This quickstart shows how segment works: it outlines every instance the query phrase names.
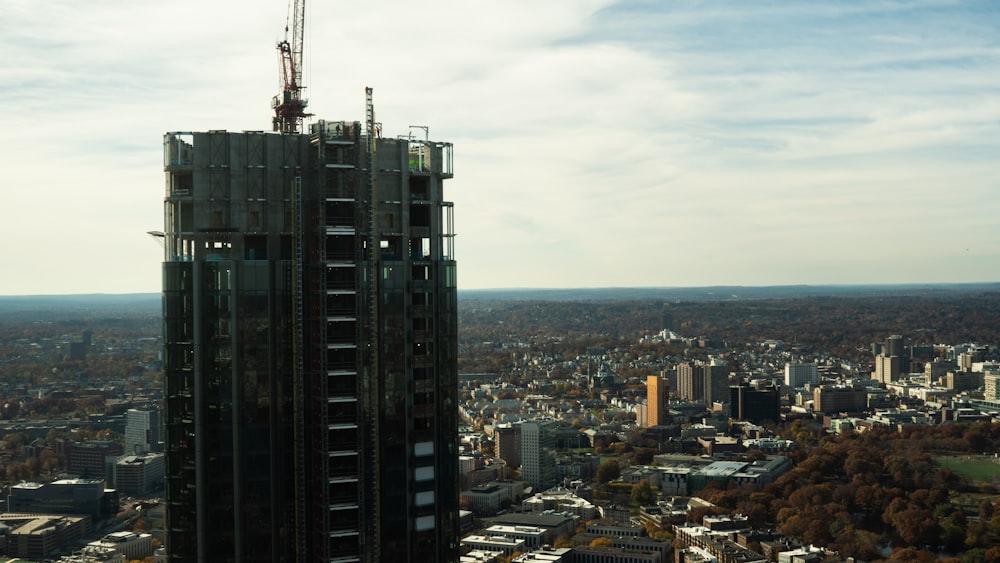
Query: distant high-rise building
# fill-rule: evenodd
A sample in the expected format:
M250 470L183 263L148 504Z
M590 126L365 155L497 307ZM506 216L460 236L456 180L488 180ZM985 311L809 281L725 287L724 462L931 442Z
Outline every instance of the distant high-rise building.
M674 390L675 392L678 388L678 383L677 368L671 368L669 369L664 369L660 371L660 375L667 383L669 390Z
M929 383L934 384L947 376L948 372L956 370L957 364L954 362L936 359L934 361L926 362L925 365L924 373Z
M902 335L891 335L884 341L876 342L872 343L871 347L873 355L883 354L887 356L902 356L904 352L904 343Z
M92 338L93 332L90 330L85 330L82 334L82 341L69 343L69 359L72 361L81 361L85 360L92 344Z
M708 364L701 363L693 364L689 362L682 363L677 366L678 396L687 401L704 403L709 406L716 402L723 402L729 399L729 379L730 367L725 363L718 360Z
M556 444L555 433L558 423L553 420L542 420L538 421L526 421L521 424L521 438L522 450L521 459L522 477L536 492L548 489L556 484L557 476L557 471L555 463L555 454Z
M518 469L521 465L521 428L520 424L497 426L494 431L494 436L496 451L496 456L506 462L507 466L513 469Z
M897 356L902 357L904 354L904 343L902 335L890 335L884 343L883 353L887 356Z
M974 364L981 362L985 359L985 354L988 349L989 348L977 346L959 354L958 361L959 367L964 371L972 371Z
M875 356L875 369L872 378L883 384L890 383L899 379L901 372L901 358L898 356L889 356L882 354Z
M148 408L144 409L130 409L126 411L125 442L124 455L139 455L159 451L160 445L160 427L159 410L155 408Z
M867 390L862 387L855 387L833 386L824 385L813 390L814 411L828 414L842 412L857 412L866 409L868 405L868 397Z
M984 399L988 401L1000 401L1000 371L989 371L984 373Z
M678 395L681 399L689 401L703 401L705 393L704 388L705 380L697 372L697 366L690 362L684 362L676 366L678 386L677 389Z
M83 478L91 479L98 478L103 479L110 475L114 463L123 453L123 447L120 443L112 441L95 441L67 444L64 449L66 460L66 469L68 474Z
M147 453L136 455L126 455L119 458L114 466L114 486L120 493L135 496L142 496L162 489L165 471L164 466L164 455L160 453Z
M670 419L669 412L669 384L667 380L657 375L649 375L647 378L647 418L644 425L649 427L669 424Z
M780 398L777 387L769 387L762 389L757 389L744 385L731 387L730 414L731 418L747 421L758 424L768 421L775 423L780 420Z
M711 405L715 402L724 402L729 400L729 381L730 367L725 361L719 360L713 360L709 365L705 366L706 371L705 375L706 379L706 404Z
M661 316L661 325L659 328L663 330L671 330L675 329L673 313L670 308L668 303L663 305Z
M457 289L452 204L444 199L443 181L452 177L451 144L410 138L382 138L369 105L367 123L319 121L303 134L216 131L166 134L163 144L166 179L163 280L166 490L166 543L169 561L276 561L441 562L458 560L457 363Z
M949 371L944 378L946 388L956 392L971 391L977 389L985 384L985 374L965 371Z
M809 363L787 362L784 367L784 385L791 388L800 388L807 384L814 385L819 382L817 363Z
M884 382L893 381L898 377L900 373L908 372L910 367L910 355L905 347L903 337L899 335L892 335L882 342L877 342L872 344L872 351L876 358L876 370L878 370L879 357L895 357L899 359L893 361L898 364L898 370L891 380L874 376L872 377Z

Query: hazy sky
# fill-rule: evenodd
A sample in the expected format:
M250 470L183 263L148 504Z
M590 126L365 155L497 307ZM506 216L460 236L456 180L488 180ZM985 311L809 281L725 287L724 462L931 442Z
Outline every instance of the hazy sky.
M1000 277L1000 1L686 1L518 0L388 1L308 3L306 92L312 112L325 119L364 120L364 86L374 87L376 113L386 135L406 134L410 125L429 125L431 139L455 143L455 178L446 183L446 196L455 203L460 288L743 285L998 281ZM270 129L270 98L279 91L276 41L282 38L287 6L285 0L47 1L0 0L0 111L3 182L0 203L0 294L159 292L162 251L146 231L162 229L162 134L168 131Z

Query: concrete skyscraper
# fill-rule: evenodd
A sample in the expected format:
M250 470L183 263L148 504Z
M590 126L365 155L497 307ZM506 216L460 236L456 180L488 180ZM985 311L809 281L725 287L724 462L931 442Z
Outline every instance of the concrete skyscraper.
M526 421L521 424L521 441L522 449L521 458L522 478L537 492L543 491L555 485L558 477L555 462L556 439L555 434L558 424L555 420L539 420L535 421Z
M790 388L800 388L807 384L814 385L819 382L818 367L816 363L786 362L784 369L784 385Z
M710 407L716 401L724 402L730 399L728 378L730 371L728 364L721 360L714 360L709 363L697 363L685 362L677 365L678 394L682 399L693 402L701 402Z
M163 280L166 489L166 544L170 561L241 561L443 562L458 561L457 373L456 265L454 260L452 204L443 198L443 180L452 177L451 144L409 137L382 139L369 102L366 122L317 122L304 134L216 131L166 134L164 144L166 181Z
M898 380L901 374L901 356L889 356L882 354L875 356L875 370L872 375L872 378L877 380L884 385Z
M989 401L996 402L1000 401L1000 372L990 371L984 372L984 400Z

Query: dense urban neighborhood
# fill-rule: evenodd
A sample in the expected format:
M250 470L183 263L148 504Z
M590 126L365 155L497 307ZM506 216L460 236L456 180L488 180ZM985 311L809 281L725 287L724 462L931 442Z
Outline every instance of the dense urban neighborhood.
M788 288L780 295L747 295L721 288L696 295L532 293L466 295L460 299L459 364L460 474L464 562L689 562L946 560L975 562L1000 560L1000 293L993 289L858 290L817 294ZM0 302L0 479L3 483L2 545L8 557L74 561L155 560L163 538L163 456L159 420L162 397L159 301L152 297L127 303L42 307L32 302Z

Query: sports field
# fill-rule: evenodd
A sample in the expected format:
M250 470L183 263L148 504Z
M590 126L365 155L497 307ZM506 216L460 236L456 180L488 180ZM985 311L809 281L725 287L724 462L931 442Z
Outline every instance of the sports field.
M935 463L940 466L949 468L955 473L976 482L1000 482L1000 462L996 458L983 456L942 456L935 459Z

